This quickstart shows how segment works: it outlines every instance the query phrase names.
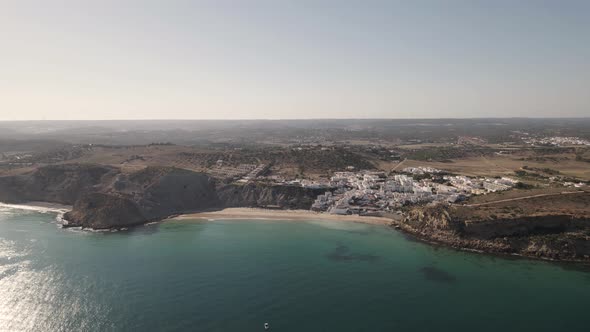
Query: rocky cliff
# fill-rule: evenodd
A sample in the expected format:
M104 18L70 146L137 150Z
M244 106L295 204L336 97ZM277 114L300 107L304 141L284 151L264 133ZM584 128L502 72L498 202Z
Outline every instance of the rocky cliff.
M206 174L170 167L150 167L131 173L122 172L119 168L97 165L70 164L43 167L27 174L16 176L0 177L0 201L15 203L31 201L45 201L73 205L73 209L64 216L67 226L79 226L100 229L107 228L126 227L164 218L177 214L227 207L262 207L297 208L308 209L317 195L324 191L306 189L301 187L257 184L238 185L221 183Z
M276 207L292 209L309 209L317 196L326 192L322 189L311 189L292 186L262 184L258 183L250 183L243 185L233 185L235 184L220 186L217 189L217 194L224 207Z
M417 207L407 211L404 221L398 225L405 230L425 240L464 249L470 249L496 253L514 254L549 259L585 261L590 260L590 219L587 215L569 214L559 211L528 215L517 215L511 218L470 219L465 212L466 208L458 206L437 206L435 207ZM590 195L585 192L581 195ZM478 209L471 206L472 210Z
M75 202L72 211L67 212L64 216L64 226L81 226L86 228L101 229L133 226L149 221L139 204L138 204L128 197L110 194L96 192L84 195Z
M108 181L103 182L98 191L82 195L75 201L73 210L64 216L70 226L80 226L96 228L126 227L164 218L171 215L216 207L222 205L216 194L215 180L204 174L176 168L158 167L150 167L134 173L128 174L118 173Z

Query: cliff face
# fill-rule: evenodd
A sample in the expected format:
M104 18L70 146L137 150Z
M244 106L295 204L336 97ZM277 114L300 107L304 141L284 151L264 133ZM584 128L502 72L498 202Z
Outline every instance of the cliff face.
M441 205L438 206L414 208L408 212L404 222L408 226L417 231L429 231L427 232L439 231L456 232L461 229L461 225L452 219L447 208Z
M99 229L103 229L115 227L126 227L141 224L147 220L139 205L135 202L128 198L111 194L100 193L96 192L85 195L78 199L74 205L72 210L64 215L64 226L82 226L88 228Z
M297 209L309 209L317 196L325 192L325 190L317 189L312 189L290 186L257 184L252 183L244 185L229 185L221 186L217 189L218 197L225 207L260 207L277 206L282 208Z
M30 201L42 201L53 202L62 204L71 205L82 195L99 190L114 176L117 171L115 168L99 165L89 165L72 164L68 165L53 165L40 168L31 173L17 176L0 177L0 202L19 203Z
M590 260L590 219L585 216L555 213L486 220L473 220L464 218L464 211L457 213L457 207L449 206L439 206L435 207L420 207L409 210L401 226L407 231L427 240L449 245L453 247L478 250L489 252L517 254L549 259L572 260Z
M587 220L581 219L568 215L556 215L526 216L510 219L500 219L487 221L471 222L465 222L464 235L484 239L492 239L502 237L507 237L537 235L556 234L560 233L582 231L590 226Z
M219 206L220 204L215 191L215 182L207 175L186 170L173 168L147 168L136 173L126 174L118 174L108 182L104 182L99 191L81 196L74 205L73 210L64 216L70 226L78 226L98 228L126 227L164 218L171 215Z
M0 177L0 201L15 203L31 201L45 201L73 205L73 210L64 215L68 226L79 226L100 229L107 228L126 227L164 218L172 215L208 209L217 209L225 207L252 207L276 206L282 208L297 208L308 209L317 195L324 191L288 186L276 186L257 184L236 185L232 184L222 184L205 174L169 167L149 167L133 173L124 173L113 167L94 165L69 164L43 167L24 175L5 177Z

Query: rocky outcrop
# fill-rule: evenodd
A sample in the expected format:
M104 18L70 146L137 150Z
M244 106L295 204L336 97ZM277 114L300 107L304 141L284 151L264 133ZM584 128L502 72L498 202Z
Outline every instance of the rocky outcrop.
M101 193L89 193L81 197L75 204L72 211L68 212L64 215L64 226L81 226L87 228L100 229L104 229L116 227L126 227L141 224L147 220L139 205L130 199L117 195Z
M100 191L85 195L79 198L74 205L73 210L64 216L70 226L80 226L94 228L126 227L164 218L176 214L196 211L221 206L215 191L215 181L211 178L204 174L176 168L151 167L131 174L117 174L111 183L106 183Z
M515 254L546 259L585 261L590 260L590 219L582 216L561 214L546 214L497 219L477 220L465 219L457 216L454 206L444 206L440 205L433 207L417 207L407 211L404 221L397 225L404 230L426 241L439 243L457 248L475 250L493 253Z
M458 223L452 219L447 208L441 204L436 206L428 207L420 207L410 210L406 215L405 224L417 230L424 231L446 231L455 232L461 229L460 223Z
M299 187L262 184L227 184L221 183L206 174L172 167L150 167L131 173L122 172L119 168L97 165L70 164L43 167L25 175L0 177L0 201L15 203L31 201L45 201L73 205L73 209L64 215L66 226L78 226L98 229L127 227L161 219L178 214L228 207L268 207L308 209L317 195L324 192Z

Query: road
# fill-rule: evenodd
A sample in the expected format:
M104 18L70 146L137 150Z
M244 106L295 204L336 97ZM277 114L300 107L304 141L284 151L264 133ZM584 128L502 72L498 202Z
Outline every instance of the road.
M390 170L393 172L394 171L400 166L408 159L406 158L405 158L394 167Z

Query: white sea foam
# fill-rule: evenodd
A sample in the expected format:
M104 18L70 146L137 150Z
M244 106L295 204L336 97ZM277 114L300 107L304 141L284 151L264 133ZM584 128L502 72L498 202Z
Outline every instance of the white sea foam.
M77 233L87 233L82 229L83 228L79 226L77 227L71 227L63 228L67 231Z
M98 233L102 233L111 232L114 230L112 229L97 229L82 227L81 230L85 232Z
M64 222L63 215L72 208L64 205L50 204L42 202L33 202L26 204L9 204L0 202L0 213L7 213L9 214L19 210L22 211L42 213L49 213L56 214L55 221L59 224Z
M9 210L12 209L32 211L43 213L58 213L62 212L63 213L67 212L70 209L66 206L51 205L51 206L40 203L37 205L33 203L29 204L9 204L0 202L0 208Z

